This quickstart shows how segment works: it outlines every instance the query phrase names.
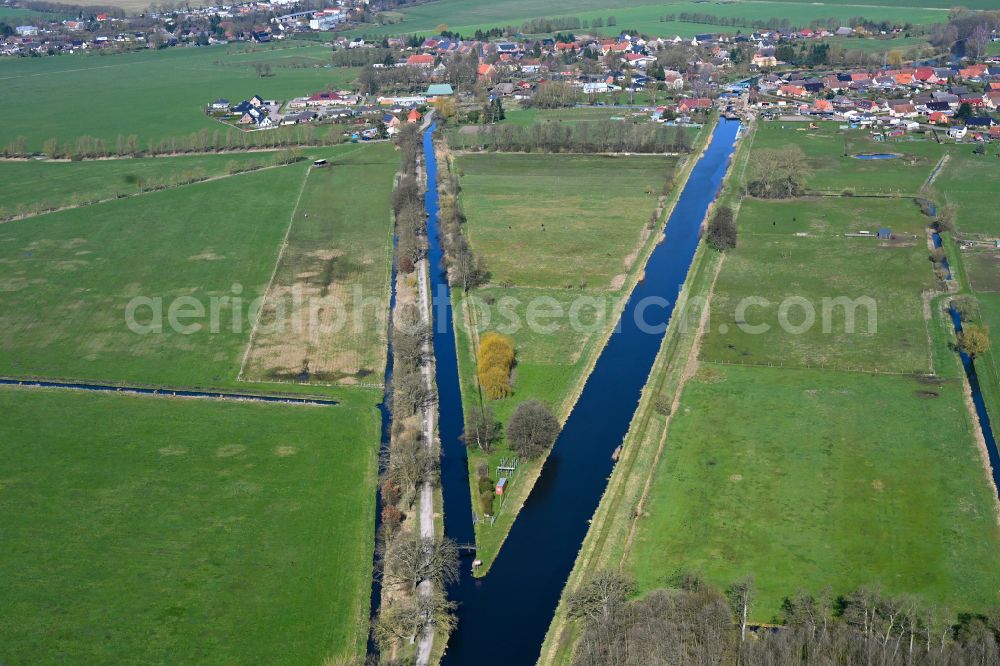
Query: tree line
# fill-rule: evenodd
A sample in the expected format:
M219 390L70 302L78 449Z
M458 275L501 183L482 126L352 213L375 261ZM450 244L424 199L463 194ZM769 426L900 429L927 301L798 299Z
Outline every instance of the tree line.
M26 136L16 136L0 149L0 156L9 158L28 157L39 154L54 159L80 160L113 157L137 157L194 153L237 151L259 149L277 149L298 146L322 146L339 145L345 141L337 131L320 132L315 125L297 125L259 132L246 132L231 128L211 130L205 129L187 135L148 140L144 143L137 134L124 135L119 134L113 143L103 138L86 135L60 142L58 138L52 137L44 141L40 153L30 148Z
M504 124L478 128L476 134L463 134L456 137L455 141L467 149L485 150L501 152L543 152L547 153L570 152L593 153L619 152L636 153L686 153L691 151L691 137L685 128L651 123L634 124L620 121L603 120L572 124L550 121L524 126Z
M454 604L447 600L445 589L458 578L458 550L453 542L444 538L420 537L416 509L419 488L426 482L439 483L440 458L424 438L422 411L433 399L421 372L429 361L431 333L419 309L414 262L423 258L426 251L426 225L422 205L422 190L417 179L421 139L417 125L409 124L401 129L398 137L402 174L392 195L392 208L396 220L397 246L397 302L391 318L390 334L393 354L393 371L388 401L392 416L389 448L383 460L380 487L382 506L376 544L377 573L383 585L382 604L372 626L372 634L386 662L393 647L403 643L412 643L430 626L444 633L450 632L455 625ZM418 592L418 587L424 580L433 583L430 593Z
M487 283L491 277L481 256L475 256L463 230L466 219L460 197L461 189L457 175L453 173L450 161L446 159L439 170L439 200L438 219L439 235L444 250L449 282L452 288L460 288L464 292Z
M800 591L784 599L778 625L753 627L748 620L754 604L754 579L743 579L720 591L695 574L679 575L672 588L654 590L634 600L635 584L619 572L599 572L567 597L568 615L583 628L572 662L577 666L679 664L737 664L741 666L807 664L864 664L875 666L971 665L1000 666L1000 608L984 613L953 613L909 595L889 595L876 586L862 587L846 595L835 596L828 587L816 594Z

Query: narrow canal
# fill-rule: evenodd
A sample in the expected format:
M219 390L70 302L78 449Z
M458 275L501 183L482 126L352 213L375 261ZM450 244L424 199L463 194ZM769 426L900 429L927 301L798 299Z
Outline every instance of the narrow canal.
M961 360L968 380L975 410L985 441L994 482L997 488L1000 489L1000 456L981 388L979 377L973 359L963 351L960 351ZM955 307L950 305L950 314L956 334L963 332L963 326L960 314Z
M600 358L487 578L473 579L468 561L463 561L462 579L448 594L458 605L459 626L450 641L443 662L450 664L534 664L559 598L613 466L611 454L625 436L697 246L700 225L724 178L740 127L737 121L720 120L706 151L695 166L666 227L665 240L656 247L648 262L644 280L635 287L616 330ZM443 454L442 473L446 535L461 543L472 542L473 531L465 449L459 439L463 421L448 284L441 268L441 250L437 235L436 161L432 147L432 125L423 136L428 184L427 205L434 302L434 338Z

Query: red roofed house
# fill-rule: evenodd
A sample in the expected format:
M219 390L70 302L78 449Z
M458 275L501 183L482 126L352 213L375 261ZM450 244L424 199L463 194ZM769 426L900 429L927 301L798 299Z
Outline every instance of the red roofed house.
M959 75L963 78L977 78L987 73L988 69L987 65L983 64L976 65L973 65L959 70Z
M709 110L712 104L711 100L707 98L686 98L681 100L678 106L678 110L683 113L685 113L697 110Z
M929 123L937 125L945 125L949 124L949 119L947 115L942 112L938 111L936 112L932 112L929 117Z
M407 116L407 123L415 123L420 121L423 115L416 109L411 109Z
M434 56L427 54L416 54L408 57L406 62L407 66L424 67L434 67Z
M823 113L833 113L833 105L831 101L823 99L819 99L814 102L813 107L816 112Z
M779 96L804 96L807 92L805 88L796 85L784 84L786 85L781 85L776 93Z

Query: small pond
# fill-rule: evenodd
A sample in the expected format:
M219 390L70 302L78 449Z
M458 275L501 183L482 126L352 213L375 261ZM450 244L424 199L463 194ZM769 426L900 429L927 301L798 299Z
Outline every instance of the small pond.
M893 159L901 157L899 154L889 153L871 153L867 154L857 154L852 157L863 160L878 160Z

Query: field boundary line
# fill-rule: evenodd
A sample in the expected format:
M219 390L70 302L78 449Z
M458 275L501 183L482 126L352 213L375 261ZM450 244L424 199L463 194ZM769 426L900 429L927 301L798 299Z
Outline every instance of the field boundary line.
M44 216L49 214L84 208L92 206L141 197L211 182L215 182L231 178L294 165L298 162L293 162L288 164L275 164L230 174L223 174L207 177L203 179L161 188L101 199L79 204L62 206L31 213L4 218L0 218L0 224L26 220Z
M929 191L938 175L943 169L950 159L950 153L945 153L934 168L920 189L919 192L923 193Z
M268 297L272 290L275 277L288 245L288 241L294 222L295 216L312 170L312 166L308 166L306 170L297 196L291 212L289 222L285 233L266 288L252 328L236 379L244 382L244 372L255 341L256 335Z

